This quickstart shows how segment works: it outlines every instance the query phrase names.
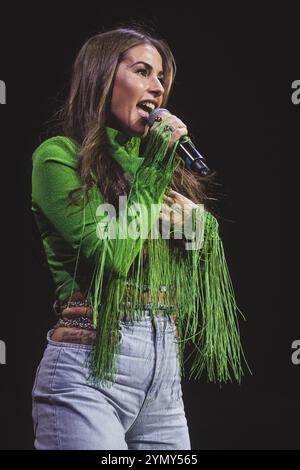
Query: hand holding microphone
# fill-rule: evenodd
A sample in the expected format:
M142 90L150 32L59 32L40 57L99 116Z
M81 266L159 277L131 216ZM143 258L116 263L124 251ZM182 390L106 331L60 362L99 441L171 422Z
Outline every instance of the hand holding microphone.
M180 119L170 113L167 109L161 108L156 108L149 114L148 123L150 127L162 124L167 125L173 132L169 145L173 145L179 138L179 140L188 135L187 127ZM203 156L198 151L190 139L186 141L179 142L176 151L184 160L187 168L197 172L202 176L208 175L211 171L208 167Z
M157 108L149 114L148 123L152 131L156 128L162 126L166 126L166 130L171 130L172 134L169 145L173 146L176 141L182 137L188 134L187 126L178 118L174 115L173 115L167 110L163 108Z

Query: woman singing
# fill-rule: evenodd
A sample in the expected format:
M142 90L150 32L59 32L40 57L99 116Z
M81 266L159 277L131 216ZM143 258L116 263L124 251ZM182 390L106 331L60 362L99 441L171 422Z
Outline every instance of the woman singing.
M191 449L180 379L184 373L183 354L188 343L194 356L189 376L199 377L204 370L209 381L224 382L233 378L240 382L242 353L236 315L238 311L218 230L218 222L209 209L205 178L186 168L183 160L176 152L177 145L189 137L187 127L178 117L166 111L159 112L152 126L148 117L155 108L165 108L175 74L174 58L166 42L138 28L118 28L89 37L78 53L73 68L69 95L60 113L61 133L43 141L33 153L32 191L32 208L55 285L54 311L58 315L57 322L47 336L48 343L37 372L32 394L35 447L41 449Z

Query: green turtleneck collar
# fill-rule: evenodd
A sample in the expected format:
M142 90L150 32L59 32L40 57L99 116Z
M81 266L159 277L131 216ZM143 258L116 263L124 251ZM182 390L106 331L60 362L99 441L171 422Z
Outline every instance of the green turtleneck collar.
M140 137L130 136L118 130L114 129L110 127L106 127L108 139L112 148L112 155L118 163L122 166L124 170L130 173L135 173L145 158L139 156L139 154L141 141Z

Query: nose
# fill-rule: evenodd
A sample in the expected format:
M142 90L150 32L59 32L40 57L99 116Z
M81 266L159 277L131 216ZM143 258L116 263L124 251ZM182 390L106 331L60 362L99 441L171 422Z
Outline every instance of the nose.
M154 76L153 77L149 86L150 90L149 90L154 96L158 97L162 96L165 90L162 84L158 78L159 77Z

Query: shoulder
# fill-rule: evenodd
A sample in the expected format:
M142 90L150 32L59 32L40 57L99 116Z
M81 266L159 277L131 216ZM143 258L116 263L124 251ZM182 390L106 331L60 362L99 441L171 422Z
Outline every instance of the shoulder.
M76 142L70 138L65 136L55 136L47 139L40 143L34 150L32 155L33 165L47 162L52 161L70 166L73 168L77 168L78 162L78 155L80 148Z

